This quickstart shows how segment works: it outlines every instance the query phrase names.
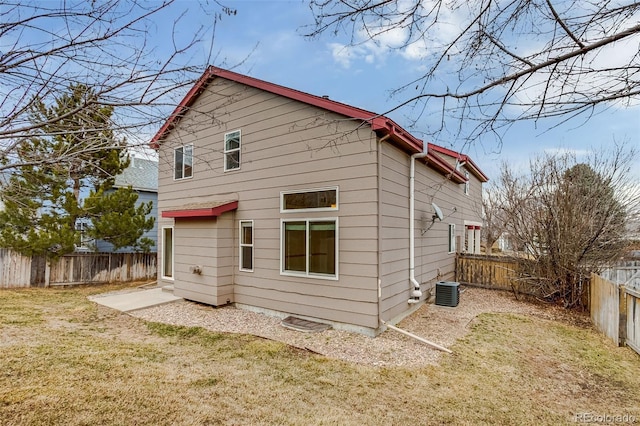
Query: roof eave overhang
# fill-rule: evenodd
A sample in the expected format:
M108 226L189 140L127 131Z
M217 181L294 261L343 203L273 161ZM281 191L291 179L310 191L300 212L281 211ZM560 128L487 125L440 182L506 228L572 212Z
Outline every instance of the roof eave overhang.
M386 137L392 143L411 155L412 154L423 152L424 142L407 132L391 120L384 117L380 117L372 120L372 129L382 138ZM424 160L429 166L456 183L465 183L466 177L441 158L436 154L428 150L427 155Z
M176 219L181 218L190 218L192 219L199 218L203 219L208 218L215 218L226 212L236 210L238 206L238 200L210 207L191 208L176 210L171 210L163 211L161 216L164 218L172 218Z

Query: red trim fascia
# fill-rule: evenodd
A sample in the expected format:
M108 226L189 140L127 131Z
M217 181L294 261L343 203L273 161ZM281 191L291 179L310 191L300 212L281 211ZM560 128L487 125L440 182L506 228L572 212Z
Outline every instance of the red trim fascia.
M282 96L305 103L352 118L371 122L378 118L388 119L371 112L332 100L268 82L244 75L212 66L207 69L177 107L169 118L152 139L149 145L154 149L158 149L158 144L166 135L175 126L186 109L193 104L208 82L215 77L219 77Z
M149 144L151 148L157 150L159 146L160 141L165 137L168 132L172 130L180 119L185 110L192 105L201 93L211 77L212 71L210 66L203 74L189 91L167 120L154 136Z
M276 94L305 103L346 116L367 121L371 121L378 116L378 114L345 104L326 98L314 95L294 89L244 75L212 66L210 68L212 76L216 76L240 83L272 93Z
M251 77L215 67L210 65L207 69L152 139L149 145L154 149L158 149L160 141L173 129L187 108L192 105L212 78L219 77L292 99L352 118L369 122L373 131L382 136L389 135L393 142L410 153L422 152L424 148L424 142L412 135L392 120L384 116L345 104ZM467 181L462 174L439 157L431 155L426 158L445 174L455 176L457 180ZM436 145L428 144L430 150L450 155L455 158L465 159L477 173L481 180L488 181L486 177L468 157Z
M443 174L449 177L453 181L460 184L466 181L465 177L456 170L451 165L441 158L435 154L428 152L426 159L427 159L428 164L438 170Z
M467 163L468 167L481 181L486 182L489 180L488 178L473 161L468 155L462 154L447 148L436 145L429 143L428 145L428 149L444 154L457 159L459 161Z
M178 210L162 211L162 218L198 218L217 217L226 212L236 210L238 206L238 201L234 201L216 207L200 208Z

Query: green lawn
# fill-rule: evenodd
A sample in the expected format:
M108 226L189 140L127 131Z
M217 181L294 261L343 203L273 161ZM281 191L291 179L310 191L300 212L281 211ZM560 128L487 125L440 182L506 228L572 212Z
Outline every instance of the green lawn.
M616 348L592 329L557 322L507 314L484 314L474 321L471 333L451 347L455 355L443 357L440 365L419 369L366 367L328 359L275 342L250 336L213 333L199 328L185 328L145 322L91 303L86 295L117 289L113 286L96 288L0 290L0 424L129 425L281 424L286 425L326 424L349 425L466 424L574 424L578 414L632 416L640 423L640 356L627 348Z

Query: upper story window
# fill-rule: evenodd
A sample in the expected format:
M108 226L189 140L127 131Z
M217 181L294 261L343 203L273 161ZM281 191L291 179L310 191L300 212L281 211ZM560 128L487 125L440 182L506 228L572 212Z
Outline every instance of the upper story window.
M225 134L224 139L224 170L226 171L238 169L240 167L241 157L241 134L240 130L236 130Z
M469 180L470 176L468 171L465 171L464 174L466 181L465 179L464 188L464 193L465 195L469 195L469 187L470 185Z
M296 192L281 192L281 212L319 211L338 210L338 187L329 188Z
M193 145L185 145L180 147L179 147L174 150L174 179L179 179L188 178L192 177L193 171Z

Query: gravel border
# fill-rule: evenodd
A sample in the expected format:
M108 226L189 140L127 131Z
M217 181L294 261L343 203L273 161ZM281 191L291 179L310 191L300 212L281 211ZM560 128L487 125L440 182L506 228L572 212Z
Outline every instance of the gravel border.
M249 334L281 342L318 353L331 358L365 365L415 367L438 363L440 357L448 355L396 331L387 330L374 339L357 333L331 329L318 333L307 333L287 329L280 324L281 319L229 306L215 307L183 300L128 313L135 317L150 321L183 326L199 326L212 331L219 332ZM501 291L463 286L459 304L456 308L425 304L396 326L440 345L447 347L468 333L470 324L477 315L487 312L502 312L536 316L547 319L558 319L566 317L566 313L555 307L516 300L512 294Z

